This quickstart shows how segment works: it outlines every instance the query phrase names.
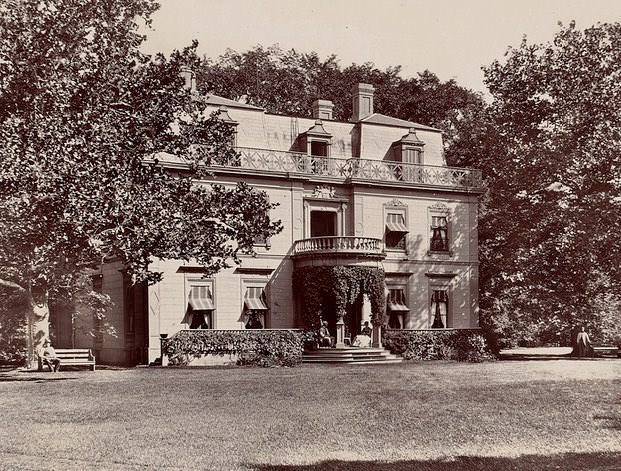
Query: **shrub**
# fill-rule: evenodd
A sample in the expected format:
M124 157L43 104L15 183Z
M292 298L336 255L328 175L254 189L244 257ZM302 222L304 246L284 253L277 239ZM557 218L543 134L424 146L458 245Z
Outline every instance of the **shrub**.
M383 343L393 353L401 356L407 360L452 360L476 362L491 360L495 358L489 349L483 336L477 330L423 330L419 331L409 330L383 330Z
M1 287L0 288L0 297L2 300L0 307L0 365L21 365L25 364L27 357L27 330L26 332L27 319L26 315L27 307L24 297Z
M163 341L163 352L168 356L170 365L187 365L192 359L212 354L220 355L235 354L239 356L238 364L242 365L271 366L295 366L302 361L304 338L302 331L288 330L183 330Z

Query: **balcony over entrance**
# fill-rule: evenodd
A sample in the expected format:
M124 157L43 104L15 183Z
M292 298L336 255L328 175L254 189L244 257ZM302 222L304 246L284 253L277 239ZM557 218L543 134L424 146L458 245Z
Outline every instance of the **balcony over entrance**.
M292 252L292 256L298 263L307 264L309 260L317 262L317 264L336 265L348 265L353 263L357 263L365 265L374 265L384 259L386 255L383 250L383 244L380 239L364 237L342 236L330 236L328 237L316 237L295 241Z

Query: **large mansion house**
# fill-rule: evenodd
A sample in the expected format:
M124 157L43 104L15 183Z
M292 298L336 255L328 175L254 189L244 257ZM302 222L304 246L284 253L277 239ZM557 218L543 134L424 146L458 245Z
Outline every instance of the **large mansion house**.
M215 96L204 97L208 110L219 112L220 118L234 127L238 159L212 168L213 182L231 186L242 180L269 195L270 202L278 204L270 216L281 221L284 229L270 240L256 240L256 256L242 256L242 264L220 272L212 278L203 278L200 266L178 260L156 260L153 269L164 273L163 282L150 286L132 286L116 263L105 264L96 280L97 288L111 296L114 304L106 318L116 328L116 336L85 336L65 318L54 319L57 346L93 347L100 363L145 364L160 356L160 337L186 329L234 330L251 328L282 329L303 328L301 292L293 287L294 272L317 266L376 267L385 273L386 329L470 329L478 327L477 205L482 183L479 170L447 167L443 155L442 133L437 129L374 112L374 87L359 83L353 90L353 115L348 123L333 120L333 102L318 99L313 106L313 119L269 114L260 108ZM371 315L368 300L363 296L347 309L347 317L337 332L340 317L329 302L324 302L322 315L339 342L357 333L361 323Z

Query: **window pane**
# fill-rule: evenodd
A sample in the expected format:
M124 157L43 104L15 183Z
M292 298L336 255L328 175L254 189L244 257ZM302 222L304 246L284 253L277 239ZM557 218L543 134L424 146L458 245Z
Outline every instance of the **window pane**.
M401 232L388 232L386 235L386 248L393 248L404 249L405 247L406 234Z
M316 237L337 236L337 213L329 211L311 211L311 219L310 223L311 237Z
M448 230L448 221L446 216L432 216L431 237L430 251L449 251Z
M328 145L326 142L316 141L312 141L311 144L311 155L316 156L320 156L327 157L328 155Z
M447 290L439 290L435 289L437 290L433 290L431 302L433 322L431 328L443 328L448 327L447 323L448 303L449 302Z

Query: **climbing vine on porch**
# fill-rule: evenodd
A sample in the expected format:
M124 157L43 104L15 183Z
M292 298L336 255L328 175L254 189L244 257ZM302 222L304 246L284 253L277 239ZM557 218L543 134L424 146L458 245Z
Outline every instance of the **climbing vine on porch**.
M337 312L345 313L347 305L355 303L361 294L368 295L371 306L372 317L371 321L375 325L381 325L384 321L385 299L385 273L382 268L372 267L323 266L297 268L293 275L293 288L295 293L300 293L303 305L302 313L307 327L312 328L318 328L322 311L322 302L326 295L334 297Z

